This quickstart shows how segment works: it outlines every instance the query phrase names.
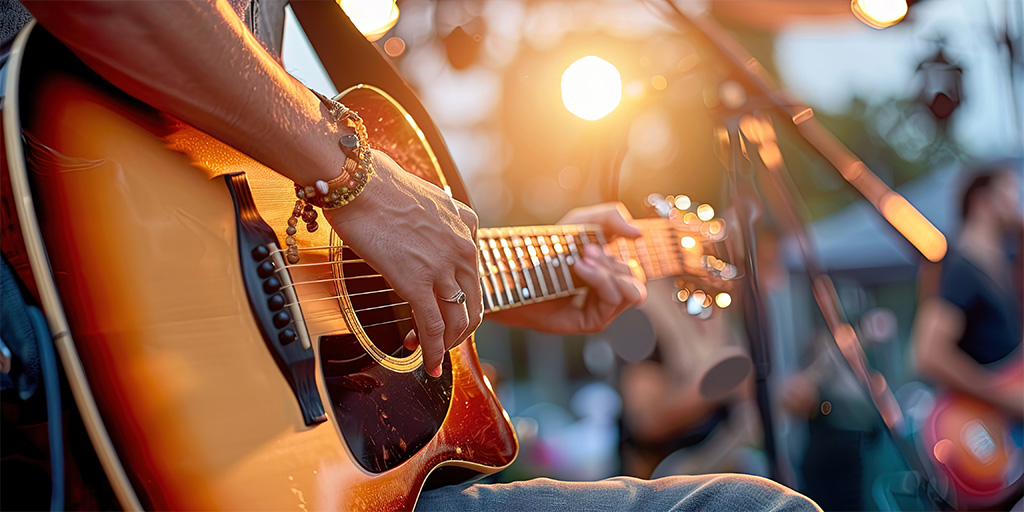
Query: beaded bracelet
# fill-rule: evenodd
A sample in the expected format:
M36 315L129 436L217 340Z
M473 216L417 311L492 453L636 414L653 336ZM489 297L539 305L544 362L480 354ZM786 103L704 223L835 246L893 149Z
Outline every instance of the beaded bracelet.
M300 218L305 222L307 231L312 233L318 229L316 206L325 211L342 207L354 200L363 190L373 175L372 154L368 142L367 131L359 115L342 104L319 93L311 90L327 108L332 120L337 123L343 122L355 129L355 133L342 136L338 144L346 156L344 167L340 175L328 181L318 180L312 186L306 185L294 184L297 199L286 229L286 256L289 263L294 264L299 261L298 248L294 237L297 231L297 225Z

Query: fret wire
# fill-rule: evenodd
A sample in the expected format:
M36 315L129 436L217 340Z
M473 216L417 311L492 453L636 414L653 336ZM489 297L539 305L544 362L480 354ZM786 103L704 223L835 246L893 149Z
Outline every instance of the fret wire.
M679 240L680 237L676 236L673 232L669 231L663 236L667 237L666 250L672 263L672 271L674 276L683 273L683 270L680 259L676 257L681 248Z
M479 242L481 249L480 253L481 253L486 264L486 275L489 279L491 283L494 296L492 302L497 303L500 308L505 305L502 299L502 295L498 281L494 275L494 270L496 267L491 260L490 253L487 247L489 242L481 238Z
M658 270L655 263L652 258L650 249L645 238L643 237L634 240L635 249L642 266L644 267L644 271L650 275L658 275Z
M656 240L652 240L650 237L645 235L642 239L645 251L652 268L652 275L659 277L663 275L660 263L658 259Z
M626 241L625 246L629 252L630 258L638 263L645 274L651 272L650 267L641 255L641 249L639 245L642 239L631 239Z
M646 273L654 274L654 270L650 262L649 256L649 252L643 239L641 238L636 240L632 240L630 246L635 258L639 262Z
M494 238L489 241L489 246L496 265L498 268L498 275L503 287L509 305L513 304L517 301L510 287L510 278L507 269L507 265L502 258L501 252L498 248L498 244Z
M512 258L512 253L508 239L508 235L506 231L500 243L505 264L508 269L516 291L516 295L519 303L525 303L528 299L524 296L522 282L518 269L518 265Z
M660 232L652 235L655 247L655 253L658 257L659 263L662 268L662 276L675 275L672 258L667 249L665 233Z
M570 269L570 265L566 256L565 237L556 235L553 239L555 244L556 254L561 263L561 268L569 291L571 292L575 290L575 288Z
M547 257L550 265L550 271L554 274L555 278L556 288L559 292L563 292L567 291L567 284L563 282L565 278L561 270L564 266L564 262L562 262L555 250L555 239L549 235L546 239L546 244L550 249Z
M549 293L543 269L541 269L541 263L537 254L539 251L532 236L527 236L523 238L527 248L527 252L530 257L541 288L542 295L547 296Z
M626 246L627 242L625 238L619 238L616 243L614 248L610 247L608 248L614 253L617 249L618 257L618 261L628 264L629 260L629 252ZM612 256L616 256L613 253Z
M511 306L516 302L510 287L509 280L505 266L500 257L500 253L495 250L496 244L495 240L492 239L488 242L490 247L489 251L494 265L497 269L496 277L501 287L501 292L505 300L504 306Z
M625 240L624 246L626 249L630 260L634 261L641 266L645 273L648 272L642 260L639 255L639 250L636 246L636 240L628 239L630 240Z
M523 273L527 286L531 300L538 299L536 288L534 284L536 269L532 269L530 264L526 257L526 253L523 247L522 237L518 235L513 235L512 240L513 249ZM532 277L530 273L531 269L534 272Z
M653 233L650 236L651 243L648 245L653 247L653 254L657 263L658 271L658 277L669 275L671 271L668 267L668 264L665 257L663 239L659 236Z
M579 237L570 233L562 237L566 240L569 253L566 259L572 258L574 264L582 258L581 253L577 248L577 244ZM569 280L573 282L573 290L577 286L570 274Z
M518 237L513 229L511 229L506 232L507 247L504 247L507 259L515 265L513 276L514 281L518 278L517 286L519 295L521 297L524 304L532 302L537 298L532 283L529 271L529 266L523 261L522 254L522 248L517 246L516 243Z
M552 260L550 247L548 246L547 237L543 235L538 235L536 239L547 270L547 275L551 283L555 293L560 293L564 290L560 285L557 272Z
M652 234L652 238L654 253L657 263L659 273L659 277L667 275L670 273L666 259L667 255L664 251L664 240L656 234Z
M484 304L487 309L493 309L494 307L493 302L491 296L490 284L488 280L484 275L483 263L481 262L479 266L480 277L479 278L481 285L482 294L484 299Z

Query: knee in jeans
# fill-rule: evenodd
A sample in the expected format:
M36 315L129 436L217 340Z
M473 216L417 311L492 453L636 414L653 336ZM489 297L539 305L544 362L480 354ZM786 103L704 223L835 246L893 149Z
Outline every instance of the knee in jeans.
M717 476L711 481L723 490L736 498L736 509L772 511L820 511L819 507L812 501L799 493L774 481L758 476L734 474Z

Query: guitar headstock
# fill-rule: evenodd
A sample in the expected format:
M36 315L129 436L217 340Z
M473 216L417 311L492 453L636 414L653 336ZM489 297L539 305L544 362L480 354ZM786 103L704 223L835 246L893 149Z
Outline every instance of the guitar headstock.
M712 205L693 201L688 195L664 195L652 193L644 201L659 217L669 220L678 236L678 243L684 254L684 259L691 262L687 267L687 273L675 280L676 294L674 298L688 314L702 318L709 318L715 308L724 309L733 304L730 292L740 274L737 266L723 259L728 233L726 221L717 216Z

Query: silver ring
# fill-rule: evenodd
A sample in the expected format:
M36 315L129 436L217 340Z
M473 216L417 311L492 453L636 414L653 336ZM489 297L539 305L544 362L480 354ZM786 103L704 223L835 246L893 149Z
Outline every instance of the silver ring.
M439 297L437 298L441 300L449 303L460 304L458 305L464 304L466 300L466 296L465 292L460 289L454 296L450 298Z

